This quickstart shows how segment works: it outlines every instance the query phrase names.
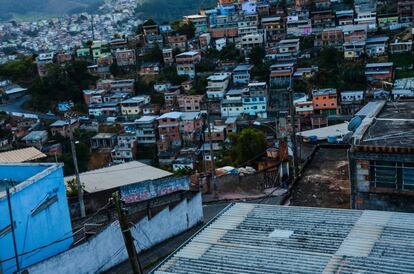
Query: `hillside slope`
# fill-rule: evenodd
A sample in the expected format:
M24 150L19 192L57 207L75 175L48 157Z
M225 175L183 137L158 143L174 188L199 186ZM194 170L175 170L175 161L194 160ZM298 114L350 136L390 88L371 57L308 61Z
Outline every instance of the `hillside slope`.
M2 12L0 14L0 20L8 20L32 15L50 17L50 16L59 15L81 11L90 9L100 4L104 0L0 0L0 8Z

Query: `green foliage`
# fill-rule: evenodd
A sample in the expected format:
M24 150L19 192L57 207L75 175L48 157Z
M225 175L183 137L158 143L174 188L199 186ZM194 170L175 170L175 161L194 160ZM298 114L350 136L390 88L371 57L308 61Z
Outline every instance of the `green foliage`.
M245 165L251 160L257 157L260 153L265 151L267 147L267 144L265 136L262 132L252 128L245 128L238 134L229 134L229 138L231 145L230 149L224 151L223 160L223 165L229 165L236 166Z
M18 82L24 83L34 78L37 73L37 69L32 57L25 57L22 59L8 62L4 64L0 65L0 79L9 79L13 81Z
M165 67L160 73L158 77L158 80L161 81L165 81L170 82L174 85L178 85L187 80L188 80L188 76L184 75L178 75L175 67Z
M184 168L179 169L173 172L174 176L177 177L190 176L194 174L195 174L196 171L195 170L188 167L184 167Z
M153 83L149 83L145 81L141 80L143 79L138 79L134 84L135 90L137 93L138 94L151 94L153 91Z
M165 101L165 98L163 94L154 92L154 93L151 94L151 103L161 105L161 106L164 105Z
M146 62L153 62L162 64L163 62L163 56L161 48L160 49L159 45L155 44L152 48L147 51L143 57L143 61Z
M196 71L199 72L212 72L214 71L216 67L216 62L215 64L214 60L207 58L203 58L200 63L199 62L196 66Z
M95 82L96 78L90 75L87 71L87 63L82 61L75 61L74 63L67 64L63 67L56 64L49 65L48 70L48 74L46 77L42 78L37 77L33 82L29 89L29 92L32 96L31 107L36 110L44 112L52 109L57 102L71 100L76 104L83 104L82 90L87 89L89 85Z
M197 76L194 82L194 85L192 89L191 88L191 93L194 95L200 95L205 94L207 85L208 83L207 79L205 77L201 77Z
M240 61L241 59L240 53L238 49L236 47L234 43L229 43L220 51L219 55L219 59L223 61Z
M181 22L178 24L173 26L175 27L173 34L174 33L182 35L186 35L188 39L191 39L195 37L195 33L196 29L193 23L192 22L188 23L181 23Z
M412 66L413 64L413 59L414 57L412 53L410 52L406 52L408 53L402 53L394 54L390 55L390 61L392 61L393 62L395 67L400 67L404 69L408 69L407 68Z
M263 63L263 60L266 54L265 50L263 47L259 46L254 46L256 47L252 48L248 55L250 64L257 65L259 65Z
M270 65L270 63L265 62L267 63L262 63L254 66L251 73L253 78L258 81L266 81L268 80Z
M314 38L315 37L311 36L300 37L300 50L312 49L314 46Z
M174 1L168 0L146 0L140 2L137 6L136 11L139 16L143 15L152 18L158 22L170 22L181 18L186 15L192 14L198 12L200 8L210 7L217 3L215 0L178 0Z
M35 14L39 16L43 16L60 15L67 13L79 13L87 11L96 11L98 7L103 1L101 0L61 0L57 1L43 0L0 0L1 13L0 14L0 20L9 20L12 18L21 16L26 15Z

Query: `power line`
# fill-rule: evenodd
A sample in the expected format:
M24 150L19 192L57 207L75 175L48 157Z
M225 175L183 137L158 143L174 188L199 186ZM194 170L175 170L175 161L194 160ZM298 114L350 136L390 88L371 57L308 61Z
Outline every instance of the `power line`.
M17 257L23 256L37 251L48 247L54 245L54 244L62 242L73 237L73 235L77 235L77 231L76 230L74 234L73 231L70 231L63 234L64 235L68 235L66 234L72 233L72 235L68 236L58 240L56 240L48 244L43 245L33 249L17 255ZM86 224L86 223L111 204L111 202L108 202L106 205L101 208L91 216L87 218L87 219L83 221L82 225ZM16 256L12 256L14 257L10 257L1 261L0 260L0 264L11 260L15 258ZM77 230L80 231L81 229Z

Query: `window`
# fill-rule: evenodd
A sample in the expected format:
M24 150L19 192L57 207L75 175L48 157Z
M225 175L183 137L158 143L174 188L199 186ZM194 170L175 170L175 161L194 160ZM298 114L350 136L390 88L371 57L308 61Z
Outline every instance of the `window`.
M34 216L38 214L53 204L58 201L58 197L56 193L50 193L36 208L31 211L31 215Z
M370 178L371 186L374 187L387 188L405 190L414 190L414 163L389 162L387 161L372 161L370 164Z

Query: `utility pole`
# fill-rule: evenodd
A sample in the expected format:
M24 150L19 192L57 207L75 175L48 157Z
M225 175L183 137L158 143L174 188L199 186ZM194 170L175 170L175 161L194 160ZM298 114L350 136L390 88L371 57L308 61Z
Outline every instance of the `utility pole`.
M130 225L128 219L127 210L121 206L122 202L120 198L119 192L116 192L112 195L119 221L120 226L123 236L124 241L127 251L130 263L134 274L143 274L143 272L139 260L135 247L130 229Z
M213 192L216 197L217 194L217 187L215 177L215 165L214 152L212 140L212 136L210 120L210 111L209 102L207 98L207 118L208 128L209 142L210 148L211 166L211 178L213 185Z
M290 110L291 124L292 130L291 139L292 143L293 161L293 171L294 179L295 181L297 177L298 167L297 147L296 136L296 121L295 114L293 90L292 88L289 88Z
M20 269L18 253L16 241L16 238L14 224L13 216L12 212L11 201L9 186L10 185L7 185L6 190L6 192L8 204L9 213L10 223L12 234L14 250L15 255L16 267L16 272L19 273L20 273Z
M91 13L91 22L92 36L92 43L95 39L94 24L94 22L93 13L92 15Z
M86 215L85 207L84 202L83 195L83 191L80 178L78 164L77 158L76 149L74 141L72 127L71 122L72 120L69 116L68 124L69 122L69 133L71 149L72 156L75 169L76 179L77 185L78 197L80 208L80 214L83 219Z

